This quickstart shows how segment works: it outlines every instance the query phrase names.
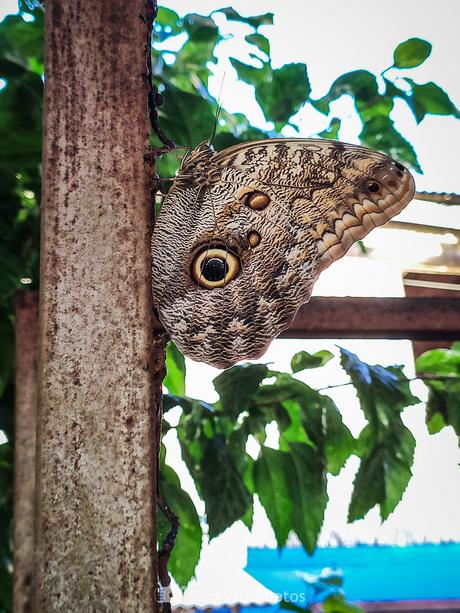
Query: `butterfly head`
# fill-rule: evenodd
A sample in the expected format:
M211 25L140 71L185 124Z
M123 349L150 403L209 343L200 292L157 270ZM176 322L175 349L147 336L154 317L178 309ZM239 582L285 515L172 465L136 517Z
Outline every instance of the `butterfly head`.
M184 182L198 184L210 184L218 180L218 175L215 171L215 168L211 160L215 156L215 152L210 143L206 141L197 146L195 149L188 151L182 160L180 168L177 175L177 180L182 183Z

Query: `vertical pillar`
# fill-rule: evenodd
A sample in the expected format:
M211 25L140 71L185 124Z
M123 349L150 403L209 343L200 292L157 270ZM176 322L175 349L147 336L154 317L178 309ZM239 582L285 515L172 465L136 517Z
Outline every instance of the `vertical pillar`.
M35 578L35 610L50 612L119 611L125 613L154 610L155 574L155 470L157 401L163 373L162 344L153 342L149 241L151 169L144 163L149 131L146 101L146 47L145 2L140 0L46 0L45 109L43 173L40 326L38 461Z
M19 294L16 304L15 379L15 419L14 508L13 536L14 550L13 593L13 613L26 613L32 611L32 577L33 573L35 466L36 454L35 455L37 402L37 351L38 329L38 294L34 292L24 292Z

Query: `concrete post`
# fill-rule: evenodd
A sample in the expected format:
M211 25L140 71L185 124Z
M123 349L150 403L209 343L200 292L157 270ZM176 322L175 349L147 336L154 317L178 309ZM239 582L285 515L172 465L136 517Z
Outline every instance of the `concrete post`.
M15 450L13 546L14 556L13 587L13 613L26 613L32 611L32 587L34 540L34 512L36 443L37 405L37 361L38 321L38 292L24 292L18 295L16 307L15 374Z
M163 374L163 342L153 340L149 242L151 170L144 162L149 132L146 101L146 41L145 6L142 0L46 0L44 164L42 206L42 243L40 323L38 462L35 577L35 605L37 612L137 612L155 610L155 531L156 481L155 468L157 408Z

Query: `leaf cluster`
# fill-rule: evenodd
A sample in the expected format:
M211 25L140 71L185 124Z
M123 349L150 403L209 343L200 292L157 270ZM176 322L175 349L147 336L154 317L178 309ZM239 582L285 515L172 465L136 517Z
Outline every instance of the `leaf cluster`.
M451 426L460 439L460 342L455 342L450 349L437 349L426 352L417 358L416 363L417 372L424 380L429 390L429 394L426 409L426 422L428 430L431 434L435 434L447 426Z
M219 400L211 404L184 395L185 367L176 348L169 346L167 365L169 372L167 384L169 393L164 396L165 430L175 429L180 443L182 456L205 506L205 524L210 538L215 538L239 519L251 529L254 499L257 495L273 528L278 547L282 547L293 532L309 553L314 552L328 500L327 475L338 475L350 456L357 455L360 461L349 504L348 519L353 521L364 517L369 510L377 506L383 521L392 513L401 499L411 478L415 441L402 419L404 408L421 402L410 392L410 383L399 366L384 367L364 363L353 353L340 348L340 362L356 392L366 424L357 438L353 437L334 401L324 391L313 389L296 376L307 369L326 367L335 356L326 349L312 354L302 351L292 357L290 374L273 371L265 364L241 364L222 372L213 381ZM201 539L200 522L192 504L189 500L181 510L187 509L186 527L178 534L178 551L183 551L192 534L199 535L199 544L187 558L172 554L171 571L180 584L186 584L193 574L200 553ZM436 351L431 357L431 369L456 378L448 383L458 388L460 379L458 350L453 349L438 358ZM175 427L168 423L168 411L174 407L183 409ZM267 430L278 431L278 443L267 439ZM178 483L174 471L168 467L165 478ZM444 403L442 411L445 426L453 420L446 412ZM454 389L449 387L449 403L456 402L453 398ZM423 363L427 369L428 355ZM430 407L427 414L434 414Z
M237 57L228 58L238 78L253 87L255 97L267 122L272 122L273 128L267 133L252 127L242 115L230 116L223 110L215 145L218 149L246 140L279 135L287 125L299 131L295 115L307 104L329 118L329 127L317 134L324 138L338 139L344 118L332 116L333 103L343 96L350 96L363 126L358 138L364 145L384 152L421 172L417 156L411 144L397 129L391 116L396 100L400 99L409 107L419 124L427 114L451 115L459 118L459 112L445 91L435 82L417 83L406 72L419 66L431 55L431 44L419 38L412 38L398 45L393 54L393 64L377 75L361 68L339 76L331 85L327 93L318 100L312 97L307 65L303 62L286 64L278 68L272 66L269 38L258 29L273 24L273 15L269 13L254 17L242 17L233 8L216 9L209 17L191 14L181 18L171 9L160 9L156 27L157 39L162 42L161 49L154 54L157 75L164 93L165 104L161 112L162 124L172 139L191 147L209 138L216 101L209 95L208 84L216 58L216 48L224 40L214 19L217 14L225 15L228 20L235 20L245 24L249 31L242 42L246 43L251 63L243 62ZM165 62L164 43L185 31L189 35L178 51L170 52ZM160 162L160 171L172 170L169 162Z

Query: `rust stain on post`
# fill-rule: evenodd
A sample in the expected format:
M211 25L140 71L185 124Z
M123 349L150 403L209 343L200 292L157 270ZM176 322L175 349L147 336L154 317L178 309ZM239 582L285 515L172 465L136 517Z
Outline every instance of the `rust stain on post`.
M119 611L127 612L154 611L156 578L155 555L155 470L157 397L162 375L163 340L155 343L153 335L149 253L151 172L144 163L149 131L146 102L146 26L140 16L146 13L143 0L47 0L46 13L44 162L40 320L39 407L35 587L35 610L48 612Z
M13 530L14 552L13 595L13 613L24 613L32 611L32 576L33 572L35 465L36 418L37 410L37 351L38 329L38 294L34 292L24 292L18 296L16 304L15 382L15 466L14 489L14 526Z

